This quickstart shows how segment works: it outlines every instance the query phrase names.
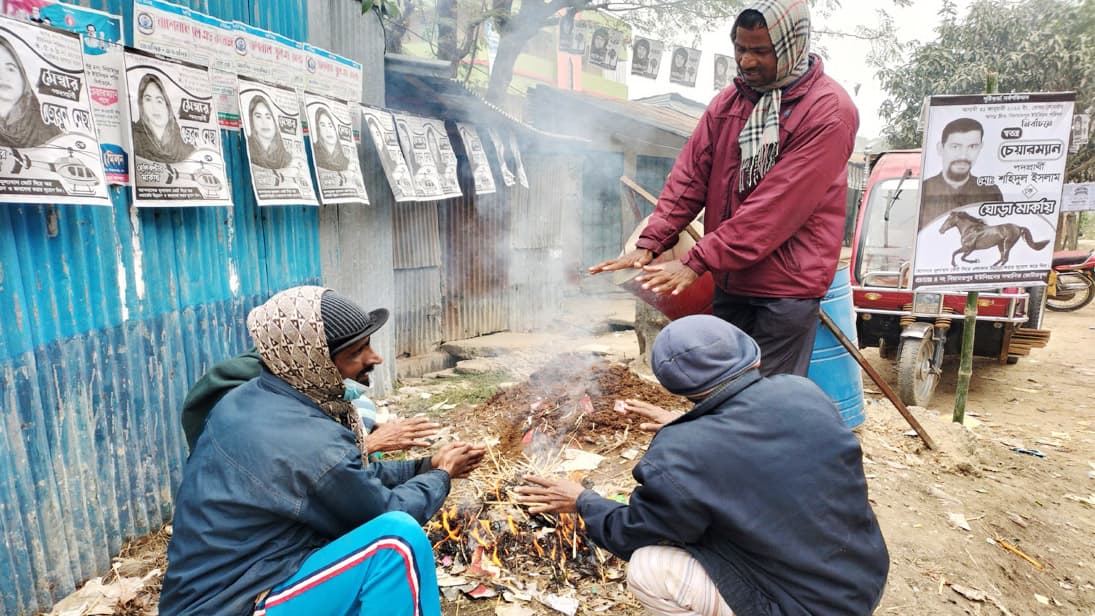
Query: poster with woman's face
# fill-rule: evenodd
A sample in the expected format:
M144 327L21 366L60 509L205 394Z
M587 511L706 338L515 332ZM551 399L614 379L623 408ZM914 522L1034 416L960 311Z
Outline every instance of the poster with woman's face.
M442 189L442 193L445 198L462 196L457 173L457 159L451 145L444 122L438 119L421 119L427 145L438 171L438 176Z
M0 201L7 203L50 203L110 205L97 135L90 105L81 53L82 45L79 36L0 17Z
M313 187L304 144L300 99L295 90L241 76L239 80L241 119L254 192L259 206L280 205L318 205Z
M518 141L515 133L509 132L509 150L510 160L518 183L523 187L527 189L529 185Z
M382 167L392 190L396 202L414 201L418 198L408 163L401 150L393 116L385 110L361 105L363 130L367 131L379 155Z
M691 87L695 86L698 68L701 54L700 50L684 47L676 47L673 52L671 57L670 78L671 83Z
M131 169L130 175L134 190L134 203L138 206L176 206L231 205L231 198L226 176L218 123L209 71L206 67L153 55L143 51L126 49L125 58L130 120Z
M304 96L309 126L309 139L317 181L320 204L331 204L358 203L368 205L369 201L359 164L357 148L354 139L350 108L345 102L309 93Z
M457 123L457 130L459 134L472 169L476 194L490 194L496 192L496 187L489 163L479 135L473 125L465 123Z
M488 135L494 146L504 185L508 187L513 186L516 182L514 174L507 159L507 147L498 130L492 127L488 129Z
M401 147L410 167L417 192L417 201L427 201L443 199L446 195L439 176L436 160L427 141L425 118L393 113Z
M660 67L660 63L663 50L663 42L640 37L636 37L632 50L632 61L631 74L651 79L657 79Z

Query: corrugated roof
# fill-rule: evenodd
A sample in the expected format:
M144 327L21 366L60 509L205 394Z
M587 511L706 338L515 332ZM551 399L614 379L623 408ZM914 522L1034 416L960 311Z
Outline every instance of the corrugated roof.
M632 101L610 99L539 85L529 91L530 104L534 115L550 110L557 114L580 113L591 108L610 115L615 120L625 125L634 122L658 129L685 139L689 138L698 123L698 117L671 108Z

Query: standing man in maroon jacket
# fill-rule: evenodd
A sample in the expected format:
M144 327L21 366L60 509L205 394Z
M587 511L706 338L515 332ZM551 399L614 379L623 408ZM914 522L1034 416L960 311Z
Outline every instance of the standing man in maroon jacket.
M838 263L846 210L846 166L854 147L859 115L848 94L825 73L821 58L809 53L810 18L806 0L756 0L736 18L732 32L738 74L733 84L714 97L672 169L654 213L632 252L589 268L591 273L643 267L638 280L654 292L678 294L709 270L716 281L714 313L750 334L760 345L764 359L761 370L765 376L782 373L807 375L821 300L831 283ZM705 235L682 260L650 266L653 257L673 247L681 230L704 209Z

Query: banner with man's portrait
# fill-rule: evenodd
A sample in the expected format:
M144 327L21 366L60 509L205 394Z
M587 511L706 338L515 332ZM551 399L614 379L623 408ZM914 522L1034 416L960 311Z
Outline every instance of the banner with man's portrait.
M318 205L313 187L304 144L300 98L295 90L241 76L239 80L241 119L254 192L259 206L280 205Z
M961 96L934 96L929 99L923 153L918 229L912 273L912 287L991 289L1044 281L1050 266L1061 204L1063 179L1074 103L1073 92Z
M195 206L231 204L210 75L207 67L161 57L138 50L127 50L125 56L130 120L131 178L134 189L134 204L138 206Z
M79 35L49 29L8 18L0 18L0 64L7 69L0 86L0 201L8 203L42 203L111 205L87 85L82 56L82 43Z
M320 204L358 203L368 205L369 200L362 177L354 135L354 126L349 105L343 101L307 93L305 99L312 156L316 175Z
M363 129L367 131L379 156L381 164L397 203L417 200L417 194L409 164L401 148L394 118L387 110L366 106L360 106L363 124Z
M659 72L661 59L664 49L664 45L661 41L640 37L635 37L632 49L632 57L631 74L651 79L657 79Z
M457 130L460 136L473 173L476 195L496 193L496 187L488 159L479 135L474 125L460 122L457 126Z
M685 47L676 47L672 53L671 57L670 72L670 82L676 84L691 87L695 86L701 54L701 50Z
M497 129L492 127L488 129L488 136L495 149L496 156L500 169L504 186L509 187L514 186L516 182L515 176L511 166L510 157L507 153L508 147L507 143Z
M516 134L512 130L509 134L509 145L508 152L517 181L521 186L527 189L529 185L519 145Z
M395 113L394 115L399 142L405 158L409 165L416 191L418 201L430 201L443 199L447 196L439 174L437 159L431 150L427 139L425 119L405 114Z
M731 84L736 74L736 65L734 57L720 54L714 54L713 83L715 90L721 90Z
M615 70L618 62L623 53L626 42L626 33L604 26L598 26L593 31L590 41L588 57L590 64L609 70Z

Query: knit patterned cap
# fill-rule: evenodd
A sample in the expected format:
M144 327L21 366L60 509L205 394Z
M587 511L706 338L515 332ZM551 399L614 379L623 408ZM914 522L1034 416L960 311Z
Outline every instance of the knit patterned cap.
M382 308L367 312L350 299L332 290L327 290L321 297L321 315L324 325L327 343L332 357L339 352L360 340L373 334L388 320L389 312Z

